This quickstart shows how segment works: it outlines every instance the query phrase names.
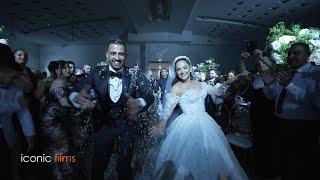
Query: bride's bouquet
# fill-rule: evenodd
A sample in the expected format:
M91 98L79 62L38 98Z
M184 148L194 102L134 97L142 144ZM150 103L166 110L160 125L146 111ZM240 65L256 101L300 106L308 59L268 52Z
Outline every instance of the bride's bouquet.
M289 27L286 26L284 22L280 22L273 27L269 29L269 34L267 40L270 46L271 52L271 59L279 66L284 68L288 68L286 60L288 50L291 44L299 42L307 43L309 46L312 54L308 60L313 62L317 65L320 65L320 29L314 28L303 28L298 24L292 25Z

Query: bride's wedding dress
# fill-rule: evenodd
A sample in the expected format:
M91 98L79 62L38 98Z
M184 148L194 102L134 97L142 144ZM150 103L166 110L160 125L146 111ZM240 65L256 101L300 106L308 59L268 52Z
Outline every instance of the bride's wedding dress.
M167 129L167 134L160 149L156 163L157 179L188 179L211 180L215 180L221 175L226 176L230 179L242 180L248 178L238 162L230 147L224 134L219 125L208 114L205 110L205 98L209 93L214 99L218 89L203 83L201 85L201 90L191 89L185 91L185 93L180 96L169 93L167 95L167 99L163 114L163 119L167 120L175 107L178 103L184 113L177 117Z

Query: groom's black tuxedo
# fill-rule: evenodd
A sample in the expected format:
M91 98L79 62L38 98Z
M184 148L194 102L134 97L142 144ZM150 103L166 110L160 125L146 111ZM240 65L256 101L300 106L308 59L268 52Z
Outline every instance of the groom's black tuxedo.
M96 118L104 124L108 124L119 123L115 120L122 120L127 121L127 118L125 116L124 109L126 106L126 99L124 96L125 93L129 93L131 95L135 98L140 98L135 96L139 93L148 105L144 107L144 111L153 103L154 97L148 80L141 71L136 71L130 70L126 66L123 70L122 75L122 93L120 99L115 103L110 99L109 92L109 87L110 73L108 66L99 66L90 74L86 80L86 84L91 85L95 90L97 97L96 114Z
M122 92L120 97L117 102L112 101L109 93L110 87L109 83L112 72L110 71L108 66L99 66L88 76L85 83L94 87L97 98L97 104L95 110L95 116L94 120L99 121L101 125L101 127L97 133L94 146L94 154L92 168L92 179L98 180L100 179L104 179L104 172L108 165L109 160L114 148L114 141L119 139L118 161L117 170L119 179L132 179L131 162L134 140L134 135L139 123L128 118L126 110L127 98L125 97L125 93L129 93L134 98L143 98L147 104L142 110L146 110L152 103L154 99L152 90L147 79L141 71L135 71L125 67L121 75L122 83ZM140 97L136 97L137 94L141 95Z

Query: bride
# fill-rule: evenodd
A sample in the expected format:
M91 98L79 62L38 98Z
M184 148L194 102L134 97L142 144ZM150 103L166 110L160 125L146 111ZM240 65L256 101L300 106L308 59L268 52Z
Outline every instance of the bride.
M155 167L156 172L155 179L196 179L203 180L226 179L233 179L240 180L248 178L242 169L232 151L224 134L219 126L205 111L205 97L209 94L214 100L219 94L219 90L202 82L191 80L191 63L188 57L184 56L179 56L174 61L174 65L176 76L176 83L172 86L171 91L167 94L162 116L160 122L155 126L150 129L150 135L154 137L164 132L167 120L178 103L183 113L176 118L168 127L166 136L160 148Z

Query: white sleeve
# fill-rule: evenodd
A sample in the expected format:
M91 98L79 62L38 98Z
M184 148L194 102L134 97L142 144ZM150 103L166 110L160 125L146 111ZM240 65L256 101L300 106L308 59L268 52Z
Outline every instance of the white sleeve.
M161 117L162 120L167 121L171 115L174 109L175 108L179 101L179 97L177 95L169 93L167 93L165 97L165 104L163 108L163 111Z

